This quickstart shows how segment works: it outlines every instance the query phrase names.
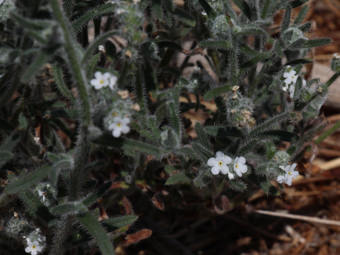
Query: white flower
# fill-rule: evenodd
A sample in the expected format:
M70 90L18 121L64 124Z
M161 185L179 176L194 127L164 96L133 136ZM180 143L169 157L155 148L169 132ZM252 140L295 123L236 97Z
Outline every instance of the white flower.
M287 66L287 68L285 72L283 73L284 81L284 85L282 86L282 90L286 92L289 92L290 97L292 98L294 97L295 89L295 84L298 78L298 76L293 68L289 66Z
M237 175L240 177L243 176L241 175L247 172L247 170L246 159L243 157L236 157L234 161L233 168Z
M221 171L221 173L226 175L227 173L229 179L233 179L234 177L234 176L229 170L228 163L229 165L232 161L232 159L228 156L226 156L223 152L218 151L216 154L215 158L209 158L208 162L207 160L207 165L211 167L212 167L211 170L212 174L215 175L219 174Z
M40 245L40 243L36 241L31 241L30 239L26 239L27 243L27 247L25 248L25 252L28 253L30 253L32 255L36 255L40 253L40 251L41 253L44 247Z
M117 78L115 75L109 74L110 75L109 78L109 82L108 87L109 85L110 89L114 90L116 88Z
M117 77L107 72L106 73L96 72L95 74L95 78L90 81L91 85L95 87L96 90L109 86L112 90L115 88L117 80Z
M127 125L130 123L130 119L125 117L124 118L118 117L114 117L113 120L114 121L110 124L109 129L112 130L112 133L114 137L119 137L121 134L122 133L126 134L127 133L130 131L130 127Z
M94 89L100 89L104 87L108 86L109 82L109 73L104 73L104 74L100 72L96 72L95 75L95 79L92 79L90 83L92 83L90 84L96 88Z
M285 85L288 85L295 84L298 77L296 74L296 71L289 66L287 66L287 71L284 72L283 77L285 78L284 81Z
M295 171L296 163L293 163L295 164L284 166L280 166L281 169L285 172L284 175L279 175L277 178L277 182L281 183L285 183L290 186L292 184L292 180L296 178L299 174L299 172L297 171Z
M333 56L333 58L338 59L340 59L340 55L336 53L334 53Z
M99 51L105 53L105 47L103 45L99 45L98 48Z

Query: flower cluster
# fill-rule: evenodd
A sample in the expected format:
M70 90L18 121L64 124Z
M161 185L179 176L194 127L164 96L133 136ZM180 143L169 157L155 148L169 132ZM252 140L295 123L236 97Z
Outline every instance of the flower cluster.
M123 134L127 134L130 130L129 124L132 114L132 110L139 111L140 109L138 104L134 104L129 97L128 91L118 91L117 94L122 98L117 98L112 104L111 109L112 109L104 119L104 125L107 129L111 131L114 137L119 137Z
M211 158L207 161L208 166L212 167L211 168L211 172L213 175L217 175L220 173L224 174L229 176L227 177L231 180L235 178L235 174L240 177L245 173L246 173L248 169L247 170L246 159L243 157L236 157L234 160L230 157L226 155L223 152L219 151L217 153L216 151L216 156ZM232 164L232 169L233 171L228 167Z
M296 165L296 163L295 163L291 165L281 166L280 165L280 169L284 171L284 174L278 176L277 178L277 182L281 183L285 183L290 186L292 183L293 179L295 179L299 174L299 172L297 171L295 171Z
M295 90L295 84L298 78L298 76L296 72L291 66L287 66L285 71L283 74L284 81L283 79L284 84L282 87L283 91L288 92L291 98L295 97L294 96Z
M26 237L24 237L26 242L26 246L25 251L26 253L30 253L32 255L36 255L40 253L44 250L46 242L46 237L42 235L40 229L37 228Z
M98 90L103 88L105 87L109 87L113 90L116 88L117 78L116 76L110 73L106 72L104 73L97 71L94 76L96 77L90 81L91 85L96 89Z
M256 121L252 116L254 111L253 107L254 107L253 103L251 99L243 96L240 92L239 90L239 86L233 86L232 91L226 98L227 112L227 116L233 126L244 128L250 128L256 125Z

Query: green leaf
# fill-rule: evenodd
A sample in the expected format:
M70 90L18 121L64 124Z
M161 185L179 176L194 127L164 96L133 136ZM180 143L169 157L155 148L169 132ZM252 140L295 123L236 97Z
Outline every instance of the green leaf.
M116 228L120 228L128 226L134 223L139 217L135 215L126 215L124 216L120 216L112 218L107 219L102 222L106 225L108 225Z
M244 63L242 65L241 63L241 68L247 68L251 67L255 65L259 62L265 61L266 59L270 58L271 54L270 52L264 52L266 53L261 53Z
M71 92L68 88L64 81L63 76L63 72L61 67L57 65L53 65L52 68L52 72L57 88L61 94L62 95L66 98L73 100L71 101L75 100Z
M86 228L90 235L92 235L95 239L99 247L102 254L103 255L113 255L115 254L112 242L109 238L105 230L95 217L89 212L88 212L83 216L77 216L78 221Z
M161 153L161 148L160 148L157 146L156 146L139 141L127 138L124 139L123 149L126 150L144 153L148 155L153 155L157 157L160 157Z
M22 28L30 30L42 30L52 25L52 23L50 20L46 20L32 19L24 17L18 14L18 12L12 12L11 15L12 17Z
M54 215L58 216L73 215L77 215L82 214L88 212L88 208L84 205L82 201L71 201L52 207L50 210L50 212Z
M280 114L279 114L267 120L262 123L257 125L250 133L250 136L255 136L262 132L266 131L275 125L277 125L281 122L290 118L291 117L291 113L289 112L285 112Z
M4 192L8 194L14 194L27 189L43 180L52 170L52 166L44 166L39 168L28 174L22 175L24 176L19 176L18 179L8 184L5 189Z
M209 138L209 137L206 133L202 126L198 121L195 126L196 134L197 132L197 138L199 142L200 140L200 143L208 148L211 148L211 144Z
M82 29L85 25L86 26L89 21L99 16L107 14L113 13L116 7L110 3L108 3L99 6L95 8L92 8L84 14L72 22L72 26L75 33L79 33Z
M201 160L206 161L211 157L213 156L213 152L201 144L197 142L193 142L192 144L192 148L196 154L197 153L199 155Z
M281 31L283 32L289 27L291 16L291 8L289 7L287 7L285 11L285 14L281 24Z
M269 136L278 137L280 140L285 141L291 141L295 138L297 138L297 135L293 133L287 131L281 130L269 130L264 132L263 132L259 134L258 133L258 137L271 137Z
M232 87L228 85L227 85L219 87L215 88L214 88L210 90L204 94L204 100L210 101L216 97L220 96L224 93L231 91Z
M95 203L97 200L106 194L106 192L108 192L112 184L112 182L107 182L99 187L96 191L86 197L83 201L84 205L88 206L88 207Z
M303 6L299 13L298 14L298 15L294 21L294 24L298 24L302 23L306 16L308 12L309 7L307 6L309 5L304 5L306 6Z
M264 19L267 17L268 11L270 7L271 1L273 0L266 0L263 7L261 15L261 18Z
M231 43L225 40L204 40L206 41L201 41L199 44L201 47L210 49L214 49L227 50L231 48Z
M42 51L35 57L35 58L31 64L28 67L23 74L21 78L21 82L26 83L32 79L36 74L48 61L50 57Z
M306 40L302 47L303 48L311 48L323 46L331 43L332 41L331 39L327 38L320 38L316 39L312 39L307 41Z
M181 173L174 174L168 178L165 184L166 185L172 185L185 184L189 184L191 183L191 179L185 175L185 174L181 172Z

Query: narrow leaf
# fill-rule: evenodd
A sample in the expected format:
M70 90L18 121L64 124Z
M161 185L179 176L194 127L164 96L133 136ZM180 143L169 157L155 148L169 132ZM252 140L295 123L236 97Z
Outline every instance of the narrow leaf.
M114 250L113 245L107 234L105 230L102 226L98 221L91 213L87 212L84 216L77 216L78 221L83 225L84 225L87 230L95 239L99 247L102 254L103 255L113 255L115 254Z
M23 74L21 78L21 82L26 82L30 81L43 66L48 61L49 57L49 56L42 51L35 57L35 58L31 64L28 67Z
M171 185L186 184L190 184L192 180L183 173L176 173L178 174L174 174L168 178L165 184L166 185Z
M52 170L52 166L44 166L40 168L39 168L28 174L21 176L16 180L8 184L5 189L4 192L8 194L14 194L23 190L27 189L43 180Z
M88 210L88 208L84 205L82 201L70 201L72 202L68 202L55 206L52 208L50 210L51 213L57 216L74 215L82 214L87 212Z
M112 218L107 219L102 222L105 224L116 228L120 228L125 227L134 223L139 217L135 215L126 215L124 216L120 216Z

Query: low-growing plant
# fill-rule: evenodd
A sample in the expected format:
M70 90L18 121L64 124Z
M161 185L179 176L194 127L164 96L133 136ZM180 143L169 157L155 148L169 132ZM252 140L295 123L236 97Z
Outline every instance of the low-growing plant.
M152 203L160 210L167 208L183 208L188 200L195 199L202 214L215 214L211 209L222 195L229 200L231 210L260 188L273 195L284 183L290 185L297 176L296 163L315 133L324 126L318 119L319 111L326 99L327 89L339 76L339 57L335 56L332 62L333 76L325 84L316 79L305 80L306 66L313 61L308 58L310 49L330 43L328 38L309 39L306 33L311 29L311 22L303 22L308 9L307 0L219 0L201 0L179 1L165 0L119 1L31 0L1 0L0 5L0 106L1 134L0 157L2 185L0 200L1 213L6 221L0 240L1 254L16 254L18 245L27 253L59 255L67 253L87 254L87 248L97 244L102 255L114 254L113 242L122 243L122 237L136 220L143 222L143 218ZM279 13L283 17L279 26L273 20ZM146 209L134 215L132 207ZM157 199L159 195L165 197L163 204ZM123 207L126 215L121 216Z

